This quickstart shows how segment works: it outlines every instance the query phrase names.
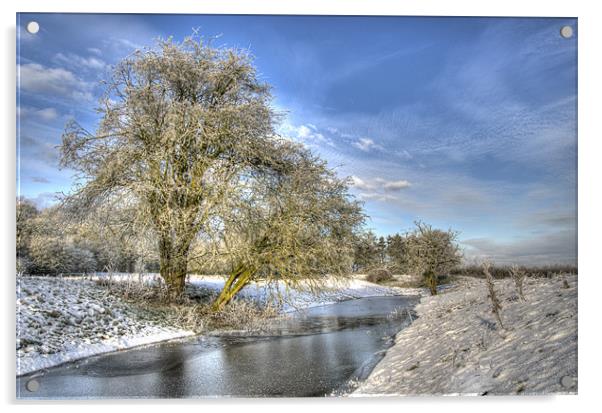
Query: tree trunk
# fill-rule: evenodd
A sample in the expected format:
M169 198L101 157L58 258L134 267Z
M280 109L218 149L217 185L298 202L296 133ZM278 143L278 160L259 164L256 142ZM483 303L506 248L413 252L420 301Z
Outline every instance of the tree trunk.
M247 267L243 265L239 265L234 271L232 271L221 292L212 305L212 311L219 311L232 300L235 295L248 283L256 272L253 268Z
M184 292L188 261L188 248L173 248L169 241L164 238L160 242L159 246L160 254L160 274L167 286L168 292L168 296L170 300L175 300L181 297Z
M437 295L437 277L433 272L429 271L424 274L427 287L429 288L431 295Z

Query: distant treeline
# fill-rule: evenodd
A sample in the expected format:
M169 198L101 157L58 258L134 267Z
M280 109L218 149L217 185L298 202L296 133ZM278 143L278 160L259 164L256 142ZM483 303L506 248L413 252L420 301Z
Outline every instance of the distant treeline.
M145 240L130 233L115 233L107 223L107 217L95 216L83 221L73 220L66 216L59 206L38 210L31 201L22 198L17 200L16 229L16 241L17 273L22 274L40 275L75 274L106 271L117 272L157 271L159 267L158 258L150 253ZM127 219L127 212L121 216L110 216L111 220Z
M528 277L533 277L550 278L558 274L578 274L578 267L573 265L564 265L556 264L554 265L528 266L520 266L519 268L525 272ZM483 266L474 264L476 265L467 265L455 268L451 270L450 275L457 275L474 277L479 278L485 278ZM489 269L489 271L494 278L507 278L511 277L511 266L503 265L492 265Z
M47 275L99 272L157 272L159 268L159 258L154 247L156 240L152 234L143 230L124 232L118 231L120 221L125 222L131 218L128 209L113 209L108 213L89 216L84 220L73 219L59 206L39 210L31 201L23 198L17 200L17 270L19 274ZM448 273L450 268L459 264L461 258L455 232L433 229L429 225L418 222L415 229L407 233L378 237L370 231L361 231L354 239L352 271L357 272L367 272L385 269L390 273L410 273L422 275L432 272L437 275ZM203 259L192 259L188 267L189 273L206 274L226 273L230 270L228 262L209 263ZM193 256L203 257L203 243L197 243L193 249Z
M423 275L425 271L441 275L447 274L454 267L460 264L462 255L457 240L457 232L450 229L446 231L433 228L429 225L422 222L416 222L414 230L404 233L396 233L392 235L378 237L369 230L359 236L356 242L354 258L354 272L368 272L372 270L385 268L390 272L396 274L412 274Z

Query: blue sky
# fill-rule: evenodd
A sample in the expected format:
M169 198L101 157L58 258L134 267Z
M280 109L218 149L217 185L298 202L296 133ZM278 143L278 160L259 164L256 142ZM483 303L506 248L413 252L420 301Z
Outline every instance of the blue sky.
M353 193L365 202L370 228L380 235L408 230L418 218L439 227L457 229L467 258L489 258L501 263L576 262L577 108L577 19L538 18L452 18L396 17L135 15L21 14L17 20L19 92L19 192L42 206L51 204L56 191L68 192L72 182L71 170L58 170L58 146L65 123L72 117L93 130L98 119L93 108L102 89L99 82L116 62L139 47L152 45L154 38L172 36L180 40L198 27L203 36L216 37L214 45L250 49L261 77L273 86L275 108L287 114L278 130L303 143L326 159L339 175L352 177ZM33 36L23 29L29 20L40 22L40 32ZM571 25L576 35L567 40L559 35L562 25Z

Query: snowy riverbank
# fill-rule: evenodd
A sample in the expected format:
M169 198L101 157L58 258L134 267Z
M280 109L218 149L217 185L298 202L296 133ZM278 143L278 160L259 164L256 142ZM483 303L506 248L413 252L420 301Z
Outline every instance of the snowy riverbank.
M161 319L136 311L127 303L110 294L107 289L87 280L33 277L17 278L16 338L17 376L70 361L98 354L171 339L192 335L192 332L172 327L163 323Z
M525 303L517 298L513 282L509 279L496 281L495 288L502 305L501 316L505 329L500 329L491 311L491 305L484 280L464 278L454 287L435 297L424 297L416 308L419 318L410 326L398 334L394 345L352 396L378 396L460 394L474 395L485 394L573 394L577 392L577 276L567 276L568 289L562 276L549 279L526 279L525 284Z
M339 281L330 281L325 284L323 291L316 295L306 291L288 289L281 283L276 286L268 286L262 282L253 283L244 288L240 293L241 298L253 300L264 303L268 302L278 306L283 313L330 304L346 300L378 296L407 295L419 295L427 293L425 289L413 288L399 288L382 286L360 279L351 279ZM225 279L215 276L191 276L188 282L198 287L217 291L221 290Z
M17 279L17 338L16 342L17 376L94 355L193 335L195 333L165 320L159 314L146 312L110 293L106 287L97 285L94 281L72 278L23 277ZM280 294L260 283L247 286L241 293L243 298L262 302L278 300L284 296L285 301L278 303L283 313L355 298L393 295L411 292L418 294L420 290L403 290L379 286L362 280L355 279L344 283L330 283L327 290L318 296L306 292L290 290L286 292L284 286L279 286ZM216 293L222 288L224 281L223 277L191 276L188 281L190 287L210 293ZM152 274L143 279L130 275L117 275L111 279L115 282L150 282L158 276Z

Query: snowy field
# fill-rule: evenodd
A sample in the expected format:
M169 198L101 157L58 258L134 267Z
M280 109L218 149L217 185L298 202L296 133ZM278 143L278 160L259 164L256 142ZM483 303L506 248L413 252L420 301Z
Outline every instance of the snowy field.
M189 336L195 333L168 324L156 315L141 312L120 298L110 294L107 288L95 284L94 279L109 277L104 274L98 274L93 279L30 277L17 278L17 338L16 343L17 375L21 375L67 362L103 353ZM420 294L420 289L398 289L379 286L362 280L355 279L344 283L330 283L325 291L318 296L302 291L290 290L281 285L269 288L261 283L253 283L241 291L242 298L264 303L269 302L280 306L282 313L322 305L349 299L376 296L386 296L402 294ZM191 287L217 293L224 285L224 278L216 276L189 276L188 282ZM142 277L130 274L111 275L112 282L147 283L156 281L158 276L153 274Z
M419 318L397 335L395 345L391 347L366 381L351 396L439 395L522 394L573 394L577 392L577 276L566 276L569 288L565 288L563 276L550 279L526 279L525 284L525 302L518 299L512 280L496 280L495 288L502 304L501 317L505 329L500 329L491 311L491 305L484 280L463 278L457 285L434 297L424 297L416 308Z

